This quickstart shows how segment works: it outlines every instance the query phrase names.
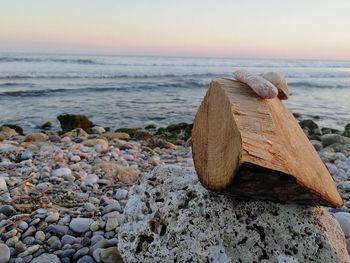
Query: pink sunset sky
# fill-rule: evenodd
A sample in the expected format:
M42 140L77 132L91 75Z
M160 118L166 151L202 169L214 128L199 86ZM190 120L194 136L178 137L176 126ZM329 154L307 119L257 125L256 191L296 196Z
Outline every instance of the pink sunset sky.
M198 56L215 56L249 58L283 58L350 59L350 1L346 0L297 0L291 1L269 0L246 0L242 1L226 0L217 1L181 0L173 1L161 0L139 1L91 0L63 0L57 1L37 0L15 1L6 0L1 2L0 17L0 52L80 53L87 54L112 54Z

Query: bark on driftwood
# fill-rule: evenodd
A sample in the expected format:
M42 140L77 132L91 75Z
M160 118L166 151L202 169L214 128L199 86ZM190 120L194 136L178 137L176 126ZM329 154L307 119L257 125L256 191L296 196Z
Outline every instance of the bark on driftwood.
M245 198L287 201L305 204L318 204L341 207L343 203L334 182L325 166L292 115L279 99L275 98L266 100L261 98L250 88L246 84L230 79L221 78L211 82L209 89L196 115L192 135L193 158L198 176L202 184L209 189L230 195Z

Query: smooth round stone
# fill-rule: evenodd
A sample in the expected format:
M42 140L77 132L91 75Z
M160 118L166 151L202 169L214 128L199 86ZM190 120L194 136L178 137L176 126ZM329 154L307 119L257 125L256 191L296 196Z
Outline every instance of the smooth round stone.
M117 218L113 217L111 217L107 219L107 222L105 228L106 232L110 231L114 231L117 227L118 226L118 222Z
M89 253L89 249L88 247L84 247L80 249L73 255L74 260L75 259L77 259L82 257L83 256L88 254Z
M95 204L94 206L93 204L88 202L89 203L85 203L84 206L85 210L89 212L92 212L96 210Z
M44 241L45 239L45 233L42 231L37 231L35 235L35 238L40 241Z
M96 262L91 256L87 255L86 255L82 257L76 262L79 263L96 263Z
M43 182L45 183L40 183L36 185L36 189L41 192L45 192L47 193L51 192L53 187L51 183L47 182Z
M343 231L346 238L349 238L350 236L350 214L345 212L339 212L334 214L335 217L339 223Z
M65 246L67 244L73 244L76 240L76 238L69 235L64 235L61 240L63 246Z
M0 263L7 263L9 261L11 254L10 250L8 246L4 244L0 244Z
M30 151L26 151L22 153L20 157L20 158L23 162L23 160L28 160L33 158L33 153Z
M100 227L100 226L99 222L95 222L97 221L93 222L90 226L90 230L94 232L98 230Z
M71 176L72 175L72 171L67 167L65 167L57 169L52 172L52 176L59 177Z
M75 218L71 220L70 224L70 228L73 232L80 233L84 233L90 230L90 226L94 221L93 219L89 218Z
M26 230L28 227L28 223L22 220L16 222L17 227L18 227L23 230Z
M71 262L70 259L71 258L65 257L61 259L61 262L64 263L70 263Z
M115 196L116 199L118 200L122 200L126 199L127 195L128 195L128 191L125 189L117 189Z
M67 233L69 230L70 229L66 226L62 225L51 225L48 227L48 231L58 235L63 235L67 234Z
M20 241L16 243L15 246L15 250L17 254L21 253L27 249L26 245L22 242Z
M70 257L74 255L76 251L74 250L76 249L65 249L67 250L63 250L61 254L62 259L63 258L66 257Z
M53 236L49 238L47 242L48 245L54 250L56 250L61 249L62 245L61 242L58 237L54 236Z
M45 222L50 223L51 223L55 222L59 220L60 214L56 211L52 212L49 212L47 218L46 216Z
M15 245L19 240L17 236L15 236L10 238L6 241L6 243L7 245L12 247L15 246Z
M5 216L9 217L16 213L16 210L10 205L0 205L0 213L5 215Z
M32 236L28 236L26 237L22 240L24 244L29 245L30 245L34 244L35 240L36 239Z
M333 175L337 174L338 169L337 169L336 165L335 165L331 163L326 163L326 165L330 173Z
M32 260L31 263L59 263L61 262L59 258L55 255L54 254L50 254L44 253L37 257Z
M344 182L342 182L340 186L342 190L343 189L345 191L350 191L350 182L348 181Z

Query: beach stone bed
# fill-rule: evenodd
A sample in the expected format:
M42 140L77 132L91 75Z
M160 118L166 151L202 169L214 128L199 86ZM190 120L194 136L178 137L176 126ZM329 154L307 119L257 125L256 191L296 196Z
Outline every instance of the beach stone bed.
M229 244L237 244L247 237L246 244L252 245L252 241L261 242L260 224L255 219L256 215L263 216L262 225L264 229L266 245L277 240L277 235L272 231L282 231L278 224L285 226L286 211L300 215L299 221L292 221L297 225L307 218L312 218L322 223L318 226L311 223L303 223L311 229L311 234L302 239L299 234L296 240L300 243L297 253L288 243L288 249L276 246L281 262L297 262L289 261L291 257L300 258L307 240L316 247L322 243L319 254L310 251L310 258L319 259L321 254L326 259L336 258L341 259L346 257L342 253L342 242L335 244L334 239L339 241L344 234L349 249L350 245L350 138L336 134L312 138L311 142L328 168L344 201L344 208L304 208L302 212L299 206L290 206L286 209L282 209L279 204L254 202L237 204L225 198L208 192L200 186L193 171L191 151L188 143L176 145L163 141L159 146L143 143L148 134L141 131L137 133L138 138L132 138L127 134L120 132L107 132L101 127L95 127L91 135L80 128L63 134L56 132L35 133L22 136L12 129L2 128L0 132L0 262L133 262L142 257L147 261L151 253L159 257L163 256L162 240L179 245L179 249L188 244L187 250L198 249L197 255L192 250L182 255L192 255L209 262L235 262L231 252L224 248L224 243L214 243L222 239ZM231 230L225 235L219 231L209 239L204 236L211 228L216 229L221 223L221 216L231 224ZM156 189L163 189L159 179L170 175L179 179L178 184L173 180L168 192L159 192L162 196L157 196ZM253 254L256 259L266 260L266 254L270 259L278 253L258 248L245 251ZM198 220L197 228L190 228L187 233L177 232L176 220L185 224L187 220ZM261 211L259 207L263 207L267 211L280 209L281 221ZM207 220L205 214L195 214L210 207L208 201L217 203ZM179 206L171 210L166 200L177 200ZM249 229L239 229L240 220L249 221L244 223ZM166 215L174 221L166 221L168 225L163 224L161 218ZM215 211L223 213L216 221ZM343 231L339 233L335 217ZM188 189L193 189L193 195L187 196ZM144 189L155 195L146 196ZM157 219L149 226L151 217ZM274 222L278 225L268 226L269 222ZM210 247L209 251L204 251L204 246ZM252 216L247 215L247 211L252 211ZM185 243L180 245L182 236ZM155 175L160 178L150 180ZM153 240L149 237L152 230ZM171 238L168 233L175 233ZM247 231L252 235L247 236Z
M162 147L148 148L143 141L130 140L130 135L123 133L109 133L95 127L96 134L88 134L80 128L59 136L57 132L46 133L33 133L25 136L17 134L14 130L4 128L0 134L4 137L0 145L0 262L78 262L82 263L93 262L124 262L117 248L119 230L123 217L123 212L129 196L129 188L139 180L140 173L151 171L155 167L163 163L177 163L177 165L192 165L190 148L169 143Z

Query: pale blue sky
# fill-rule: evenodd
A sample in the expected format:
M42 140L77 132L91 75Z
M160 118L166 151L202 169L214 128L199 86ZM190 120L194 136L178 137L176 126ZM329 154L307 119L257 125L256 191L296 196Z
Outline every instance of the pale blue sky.
M62 0L58 1L46 0L0 0L0 52L22 51L27 52L54 52L77 53L185 55L206 56L308 58L325 58L350 59L350 0L296 0L292 1L270 0L244 0L240 1L228 0L191 0L164 1L158 0L141 1L109 0Z

